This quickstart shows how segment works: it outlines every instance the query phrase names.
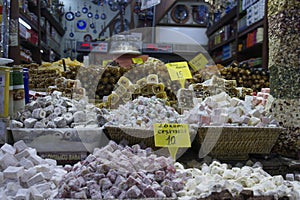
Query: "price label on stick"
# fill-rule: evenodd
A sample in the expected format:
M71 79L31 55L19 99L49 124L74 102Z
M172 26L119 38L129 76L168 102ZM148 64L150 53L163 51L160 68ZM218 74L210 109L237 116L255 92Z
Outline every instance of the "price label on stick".
M174 160L176 160L176 154L179 147L191 147L190 137L189 132L188 124L160 124L156 123L158 124L154 124L154 134L155 146L158 147L168 147L171 155Z
M184 88L185 79L191 79L192 77L189 67L187 63L188 62L173 62L175 63L170 63L166 64L168 71L169 74L172 81L177 80L179 80L181 84L181 87Z
M208 61L204 55L200 53L197 56L192 59L189 63L191 67L192 67L194 71L198 71L205 68L205 66L208 62Z
M192 78L192 76L188 66L187 62L173 62L175 63L170 63L166 64L170 77L172 81L177 80L188 79Z

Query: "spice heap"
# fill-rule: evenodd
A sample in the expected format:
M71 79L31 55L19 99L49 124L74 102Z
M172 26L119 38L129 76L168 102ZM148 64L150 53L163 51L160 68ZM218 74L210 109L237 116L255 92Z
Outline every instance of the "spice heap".
M86 99L82 99L78 101L69 99L61 96L62 92L54 91L51 96L40 97L35 101L33 101L25 106L25 110L20 112L15 113L14 118L11 122L11 128L71 128L84 126L95 127L101 126L107 121L102 117L105 110L101 110L93 105L88 103Z
M159 157L154 154L152 154L150 149L142 150L138 144L131 147L118 145L114 142L111 141L108 145L100 149L95 149L94 153L88 156L83 162L75 164L73 167L69 166L65 166L65 168L68 172L64 177L62 183L61 181L57 198L69 198L84 199L88 198L97 199L121 199L164 198L169 197L176 198L176 192L184 188L184 184L180 179L176 179L175 174L176 171L173 165L172 159L164 157Z
M26 146L26 144L22 141L18 141L12 146L8 144L4 144L1 148L0 153L0 164L1 168L0 173L1 178L0 181L0 193L1 199L32 199L36 200L41 199L53 199L57 193L59 183L66 172L63 168L58 166L55 160L49 159L43 159L37 155L37 153L35 149Z
M174 108L167 106L164 101L158 98L154 97L149 98L141 96L138 98L119 106L117 110L112 110L109 115L104 115L108 121L106 125L110 125L124 127L141 127L147 129L152 129L154 123L181 123L183 118L176 112Z

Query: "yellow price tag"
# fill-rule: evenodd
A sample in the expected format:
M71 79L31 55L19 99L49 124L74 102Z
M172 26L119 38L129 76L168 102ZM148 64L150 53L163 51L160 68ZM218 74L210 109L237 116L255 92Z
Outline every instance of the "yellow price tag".
M114 60L103 60L102 62L102 66L105 66L109 63L113 61Z
M205 68L205 66L208 62L208 61L205 56L201 53L200 52L197 56L192 59L189 63L191 67L192 67L194 71L198 71Z
M154 134L155 146L158 147L168 147L171 155L174 160L176 160L176 154L179 147L191 147L190 137L188 124L161 124L157 123L155 124L154 125Z
M135 64L143 64L144 62L142 58L132 58L132 62Z
M175 63L170 63L166 64L170 77L172 81L177 80L187 79L191 79L192 78L192 74L191 73L187 62L173 62Z

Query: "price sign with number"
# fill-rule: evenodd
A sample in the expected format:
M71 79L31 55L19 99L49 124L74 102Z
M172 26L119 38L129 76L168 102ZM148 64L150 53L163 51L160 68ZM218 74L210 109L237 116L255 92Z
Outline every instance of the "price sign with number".
M154 124L154 132L155 146L160 147L191 147L188 124Z
M199 53L197 56L192 59L189 63L191 67L192 67L194 71L197 71L205 68L205 66L208 62L208 60L206 58L203 54Z
M170 77L172 81L177 80L187 79L191 79L192 77L189 67L187 62L173 62L175 63L170 63L166 64Z
M143 64L144 62L142 58L132 58L132 62L135 64Z

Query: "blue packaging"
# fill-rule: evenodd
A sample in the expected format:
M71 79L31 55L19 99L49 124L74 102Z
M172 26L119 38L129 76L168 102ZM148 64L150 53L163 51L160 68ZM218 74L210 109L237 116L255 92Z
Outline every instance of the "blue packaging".
M29 103L30 102L29 89L28 85L29 83L29 77L28 68L23 68L23 74L24 84L25 100L25 104Z

